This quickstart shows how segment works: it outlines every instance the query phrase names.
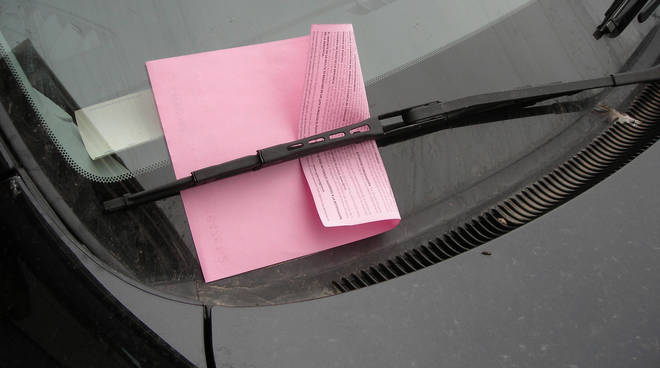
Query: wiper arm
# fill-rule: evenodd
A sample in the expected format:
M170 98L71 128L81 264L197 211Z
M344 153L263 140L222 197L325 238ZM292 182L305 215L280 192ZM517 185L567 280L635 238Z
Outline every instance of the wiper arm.
M375 139L379 146L383 146L445 129L542 114L578 111L583 107L574 103L568 102L539 106L533 106L540 102L559 97L572 95L586 90L660 81L660 65L644 70L610 75L605 77L483 94L466 97L446 102L433 102L380 115L355 124L332 130L301 139L258 150L255 155L250 155L195 171L189 176L156 188L135 193L129 193L103 203L106 211L114 211L176 195L182 190L232 176L266 167L312 154L368 140Z
M595 39L599 39L604 35L611 38L617 37L632 21L636 15L639 22L642 23L647 20L650 16L660 4L660 0L653 0L647 4L648 0L615 0L605 13L604 19L593 34Z

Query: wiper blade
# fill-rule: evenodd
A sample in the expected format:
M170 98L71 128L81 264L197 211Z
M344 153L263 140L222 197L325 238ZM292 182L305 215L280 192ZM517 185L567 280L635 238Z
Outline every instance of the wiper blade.
M266 167L312 154L368 140L375 139L379 146L383 146L445 129L542 114L579 111L584 107L575 102L565 102L539 106L533 106L540 102L564 96L572 95L586 90L660 81L660 65L643 70L610 75L605 77L564 83L559 83L470 96L446 102L437 101L388 113L354 124L293 141L258 150L255 155L250 155L195 171L189 176L150 190L126 194L103 203L105 211L114 211L176 195L182 190L217 180Z

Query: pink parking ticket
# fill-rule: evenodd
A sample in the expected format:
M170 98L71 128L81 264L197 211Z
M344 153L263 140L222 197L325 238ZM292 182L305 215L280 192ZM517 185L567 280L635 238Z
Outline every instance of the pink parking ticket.
M314 25L310 36L151 61L147 65L157 107L176 177L189 176L192 171L246 155L255 154L256 150L366 119L369 113L352 27L348 25ZM379 234L396 226L400 218L378 150L372 141L311 156L303 161L292 161L185 190L181 194L189 225L205 280L209 282L310 254Z
M368 222L400 218L398 210L376 142L372 140L300 158L301 164L321 219L325 226L353 225ZM338 25L312 25L310 47L300 121L300 138L359 122L369 118L369 108L353 32L352 24Z

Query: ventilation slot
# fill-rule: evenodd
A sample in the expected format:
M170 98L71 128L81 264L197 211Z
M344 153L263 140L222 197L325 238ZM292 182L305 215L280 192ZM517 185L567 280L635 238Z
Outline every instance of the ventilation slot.
M660 92L660 83L648 84L631 104L628 114L639 122L633 123L616 121L604 132L593 140L587 147L540 179L462 225L426 243L383 262L355 272L332 282L332 286L339 293L357 289L397 277L435 264L481 245L537 218L583 192L613 173L637 156L660 138Z

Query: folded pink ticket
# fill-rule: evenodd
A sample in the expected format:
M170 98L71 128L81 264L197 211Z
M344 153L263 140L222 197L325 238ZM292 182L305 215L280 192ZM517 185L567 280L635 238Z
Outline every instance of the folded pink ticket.
M380 220L401 219L379 151L374 141L368 141L301 158L300 161L322 222L326 226L352 225ZM352 27L350 24L336 25L312 25L311 37L300 123L300 138L359 122L369 118L369 108Z
M257 149L298 139L299 134L302 102L308 100L304 95L306 68L320 55L310 53L310 36L152 61L147 66L157 107L176 177L185 177L195 170L246 155L255 154ZM315 207L313 196L298 161L292 161L185 190L181 195L204 277L207 282L231 276L352 242L387 231L398 224L399 217L351 226L325 227ZM381 157L365 157L362 166L377 167ZM363 81L354 74L354 81L347 88L363 88ZM328 169L326 175L344 175ZM355 53L355 70L359 70ZM359 113L352 113L357 120Z

